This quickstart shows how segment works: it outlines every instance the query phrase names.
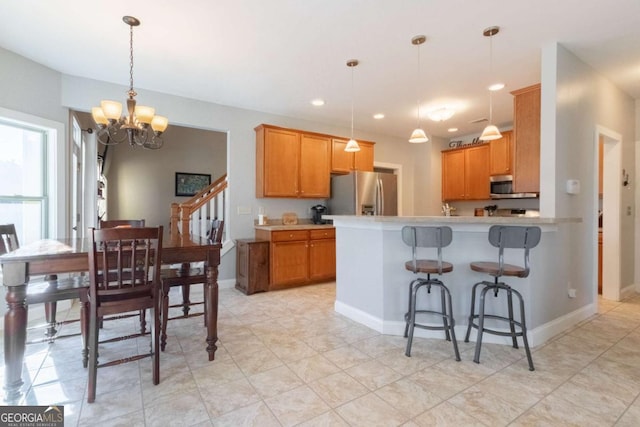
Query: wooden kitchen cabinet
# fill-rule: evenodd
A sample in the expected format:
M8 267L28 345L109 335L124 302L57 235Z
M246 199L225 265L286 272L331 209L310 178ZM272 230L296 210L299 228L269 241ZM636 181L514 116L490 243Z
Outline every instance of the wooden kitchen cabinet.
M513 131L514 145L514 174L513 188L514 192L532 192L539 193L540 189L540 134L541 84L537 84L511 92L514 97L514 127Z
M502 131L502 138L490 141L490 175L511 175L513 172L513 150L512 131Z
M250 239L238 239L236 242L237 255L236 253L236 288L248 295L258 292L269 291L269 242L260 240Z
M256 197L328 198L330 194L330 137L267 125L260 125L255 129L256 133Z
M467 200L488 200L490 191L489 178L490 174L489 163L490 154L489 149L489 144L486 143L457 149L442 151L442 201Z
M300 157L299 190L298 196L308 198L326 198L330 197L330 138L325 136L302 133L300 135Z
M336 260L335 237L335 229L326 229L310 230L309 262L309 280L314 281L329 280L335 278L336 274Z
M348 143L348 139L338 138L332 138L331 145L331 173L340 174L346 174L352 171L374 171L374 142L358 141L361 150L357 152L345 152L344 149Z
M270 241L270 276L269 289L273 290L309 284L334 279L336 270L335 261L335 228L310 228L309 229L277 230L256 229L256 239L266 240Z

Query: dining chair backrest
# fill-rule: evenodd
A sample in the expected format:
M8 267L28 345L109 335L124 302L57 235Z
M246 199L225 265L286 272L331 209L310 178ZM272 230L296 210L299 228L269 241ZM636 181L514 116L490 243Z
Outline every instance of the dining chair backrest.
M89 253L90 283L90 303L95 307L119 303L118 312L122 312L122 304L128 299L156 297L160 287L160 270L163 227L155 227L90 229L91 247ZM108 314L108 309L102 314Z
M129 220L124 220L101 220L99 226L100 229L120 227L122 228L127 227L145 227L145 219Z
M210 230L208 238L214 243L218 244L222 242L222 238L224 229L224 220L214 219L212 222L211 230Z
M8 252L15 250L19 248L18 238L16 232L14 224L8 224L4 225L0 225L0 256Z

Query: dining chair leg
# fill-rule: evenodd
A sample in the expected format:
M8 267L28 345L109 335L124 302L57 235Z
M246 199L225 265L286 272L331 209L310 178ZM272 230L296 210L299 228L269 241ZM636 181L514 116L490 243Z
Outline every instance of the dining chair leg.
M90 326L89 315L89 303L86 301L81 302L80 317L81 328L82 344L83 347L82 352L82 359L83 367L86 368L88 367L89 350L88 351L89 345Z
M88 382L87 402L92 404L95 400L96 394L97 368L98 360L97 361L98 353L99 328L97 316L91 316L89 336L89 341Z
M182 289L183 309L182 307L184 317L187 317L189 313L191 301L190 303L190 285L182 285Z
M53 337L57 334L56 325L56 320L57 302L53 301L54 302L47 302L44 304L45 312L45 316L47 327L45 333L45 337L49 339L49 343L53 341Z
M161 305L162 309L161 314L161 332L160 347L162 351L165 351L166 345L167 336L166 331L168 321L169 303L169 296L170 286L163 284L161 295Z
M157 314L159 307L156 306L150 309L151 315L153 320L151 324L151 341L153 356L152 355L153 365L153 384L158 385L160 381L160 344L159 340L160 326L160 320Z

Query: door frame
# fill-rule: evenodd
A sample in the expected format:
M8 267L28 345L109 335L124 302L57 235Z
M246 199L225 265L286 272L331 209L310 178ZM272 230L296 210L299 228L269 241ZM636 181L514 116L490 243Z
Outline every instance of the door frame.
M619 133L598 124L595 129L594 142L595 171L598 171L599 161L598 151L600 138L603 138L603 197L602 201L603 221L603 276L602 297L609 300L619 301L621 297L621 213L621 186L619 177L622 173L622 137ZM597 212L599 208L598 183L598 173L594 173L594 207L593 212ZM595 259L597 259L598 218L596 214L593 225L593 235ZM598 299L597 286L597 263L594 263L594 278L593 282L594 302Z

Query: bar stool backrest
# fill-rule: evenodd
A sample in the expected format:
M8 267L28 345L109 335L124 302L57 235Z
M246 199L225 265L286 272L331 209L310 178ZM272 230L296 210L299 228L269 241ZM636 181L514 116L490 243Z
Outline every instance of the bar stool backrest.
M413 272L417 271L417 248L437 248L438 274L442 274L442 248L448 246L452 241L452 229L446 226L440 227L414 226L404 226L402 229L402 238L404 243L412 248Z
M528 277L530 271L529 266L529 250L535 247L539 244L541 237L541 228L534 226L507 226L495 225L489 228L489 240L490 244L499 249L499 276L503 274L504 258L503 254L505 248L524 249L524 272L518 277Z
M18 239L14 224L8 224L6 225L0 225L0 255L10 252L19 248Z

